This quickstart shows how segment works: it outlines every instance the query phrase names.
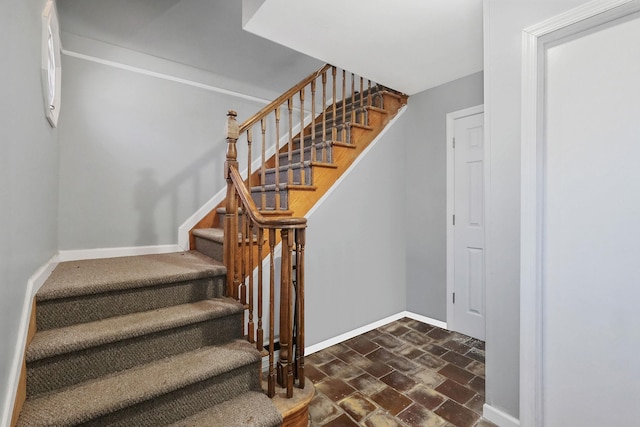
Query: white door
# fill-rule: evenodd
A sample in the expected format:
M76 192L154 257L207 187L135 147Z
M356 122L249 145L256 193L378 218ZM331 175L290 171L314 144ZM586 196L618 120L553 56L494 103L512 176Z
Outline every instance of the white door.
M449 175L450 183L451 212L449 232L449 241L452 247L449 253L449 277L452 283L448 284L449 309L448 320L449 328L484 341L485 335L485 239L484 200L485 196L484 175L484 113L479 113L458 117L453 120L450 156L453 170Z
M640 365L636 357L640 351L640 286L640 228L637 221L640 216L640 52L640 0L623 7L603 0L537 25L534 29L558 28L558 23L574 23L553 33L541 33L537 42L527 35L524 76L531 76L523 102L525 136L523 140L522 211L521 340L521 398L520 411L522 426L550 427L597 426L634 427L640 425Z

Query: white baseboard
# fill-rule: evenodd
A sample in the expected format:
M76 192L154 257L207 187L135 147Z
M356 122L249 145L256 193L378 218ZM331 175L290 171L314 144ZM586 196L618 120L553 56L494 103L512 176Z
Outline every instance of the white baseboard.
M446 323L433 319L406 311L404 311L391 316L390 316L355 329L337 336L305 348L305 356L309 355L360 335L400 319L406 317L435 326L446 329Z
M130 256L154 254L159 254L184 251L179 245L171 244L169 245L141 246L133 247L127 247L105 248L93 249L71 250L59 251L56 261L58 262L105 258L110 258L126 256Z
M406 317L434 326L444 329L448 329L447 324L448 323L438 320L410 312L406 311L404 313L405 317Z
M500 427L520 427L520 421L516 418L508 414L503 411L492 406L487 404L483 404L483 417L492 422Z
M18 385L20 378L21 369L28 332L32 308L32 302L35 295L57 265L57 256L54 255L51 259L37 270L28 280L23 305L18 332L18 340L14 348L14 354L11 366L9 379L6 390L7 394L3 404L2 413L0 420L0 426L5 427L9 427L17 394Z

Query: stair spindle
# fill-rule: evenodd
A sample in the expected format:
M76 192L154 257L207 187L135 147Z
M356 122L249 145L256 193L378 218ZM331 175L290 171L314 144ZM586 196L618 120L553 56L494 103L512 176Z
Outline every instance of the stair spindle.
M305 307L304 303L305 299L304 291L305 263L304 257L306 241L306 229L297 229L295 232L296 258L296 315L296 376L298 380L298 387L304 390L305 384L304 362L305 336L305 326L304 322L305 316Z
M312 96L311 105L311 144L312 148L311 153L311 161L316 163L317 157L316 138L315 140L316 134L316 124L315 120L316 116L315 111L316 113L316 78L311 83L311 98Z
M332 67L333 94L332 103L333 101L332 116L332 135L331 140L336 142L337 138L337 131L336 124L337 108L336 104L337 100L337 83L336 81L337 71L336 67Z
M356 113L353 103L354 105L355 99L355 74L351 72L351 122L355 122L356 120Z
M341 135L342 135L341 139L343 143L347 143L346 126L346 122L347 124L346 117L346 70L343 69L342 72L342 131Z
M240 286L240 301L246 308L247 302L247 289L246 282L247 278L246 253L246 241L247 237L246 232L246 221L245 219L246 209L242 209L240 216L241 223L239 225L240 231L239 236L240 240L239 245L237 242L238 249L240 256L239 268Z
M322 75L322 110L322 162L327 163L327 142L326 125L327 117L326 119L327 109L327 74L325 71Z
M300 111L300 161L299 165L300 173L300 184L305 185L306 181L304 165L305 159L305 140L304 142L305 135L304 116L305 112L304 108L305 102L305 90L304 88L299 91Z
M248 150L247 157L248 162L246 163L248 164L247 171L247 187L251 189L251 181L252 171L251 167L252 159L252 128L248 128L246 133L247 137L247 146Z
M275 237L275 229L271 228L269 230L269 290L270 288L269 297L269 357L268 380L268 396L272 398L275 394L276 375L274 367L274 357L275 347L274 343L275 325L275 300L274 296L275 292L275 278L274 251L276 238Z
M293 184L293 121L293 99L289 98L287 101L288 114L289 134L288 154L287 177L287 184ZM280 205L276 208L280 209ZM276 173L280 173L277 170Z
M275 110L276 131L275 146L275 197L274 195L275 203L275 208L276 210L280 209L280 179L279 170L280 162L279 164L280 143L279 145L280 137L280 105Z
M363 110L364 108L364 81L363 77L360 77L360 109Z
M262 147L261 162L262 166L261 171L261 192L260 209L265 211L266 207L266 185L265 187L266 179L266 121L264 117L261 121Z
M258 315L257 328L257 335L256 344L257 350L262 352L264 348L263 313L263 265L260 259L257 263L258 286L257 284L257 311ZM258 227L257 240L257 253L259 258L261 258L263 253L263 248L264 232L262 227Z
M248 312L249 310L248 319L248 341L255 344L254 304L254 277L252 267L254 264L254 238L253 223L247 210L245 216L245 220L247 223L247 236L249 240L248 247L248 283Z

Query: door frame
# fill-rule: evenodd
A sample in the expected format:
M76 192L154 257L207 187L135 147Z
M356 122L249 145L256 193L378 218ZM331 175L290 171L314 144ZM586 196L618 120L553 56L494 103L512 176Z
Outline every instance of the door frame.
M454 228L452 220L454 212L454 179L455 175L454 160L455 158L453 144L455 120L477 114L484 113L484 104L475 106L452 112L446 114L446 225L446 306L446 317L448 329L452 330L455 328L454 309L452 297L454 289ZM484 230L485 250L486 255L487 233L487 222L486 202L487 198L486 185L487 181L485 179L484 207L485 205L485 228ZM486 161L488 157L488 152L485 137L483 171L483 176L486 178L488 168ZM485 255L485 268L483 269L485 277L485 284L487 277L487 259Z
M545 86L546 71L545 53L549 47L560 42L564 38L640 11L640 0L595 0L523 30L522 37L523 54L522 63L521 208L520 327L520 425L524 427L541 427L543 422L543 356L542 352L544 311L542 289L543 248L544 170L544 161L546 101Z

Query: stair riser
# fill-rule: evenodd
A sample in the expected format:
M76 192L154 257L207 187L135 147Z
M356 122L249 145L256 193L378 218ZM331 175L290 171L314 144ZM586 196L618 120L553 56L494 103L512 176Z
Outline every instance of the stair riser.
M322 147L316 147L316 159L315 161L319 162L332 163L331 146L327 145L326 150L326 159L323 158L323 152ZM291 163L295 165L301 163L301 154L299 149L295 148L292 152L292 156ZM285 166L289 164L288 152L279 154L279 167ZM305 147L304 154L304 161L311 161L312 159L311 147Z
M205 346L221 344L242 337L242 313L230 315L134 338L61 355L33 362L27 364L27 397L32 396L68 386L174 355L193 350Z
M211 298L224 297L224 276L213 277L148 287L144 287L117 292L94 294L70 298L41 301L37 303L38 308L36 313L38 330L43 330L68 326L75 324L94 321L110 317L166 307Z
M205 255L218 261L223 262L224 253L222 244L211 240L196 236L195 241L196 250ZM221 226L224 227L223 219L224 217L223 215L220 219Z
M293 179L290 183L289 178L289 174L287 170L281 170L279 174L279 183L286 183L298 185L312 185L312 170L309 166L304 168L293 168L292 173L293 175ZM276 176L275 169L265 171L265 185L270 185L276 183ZM304 170L304 182L301 181L301 171Z
M247 391L260 391L259 375L260 363L255 363L200 382L161 396L137 404L88 422L82 426L137 427L154 427L171 423L195 414L207 408L233 398Z
M266 199L266 209L274 209L276 205L275 202L275 190L271 190L269 191L265 191ZM280 190L280 209L285 210L288 208L288 191L284 190ZM260 209L262 206L261 202L262 194L260 191L256 192L252 190L252 197L256 206Z

